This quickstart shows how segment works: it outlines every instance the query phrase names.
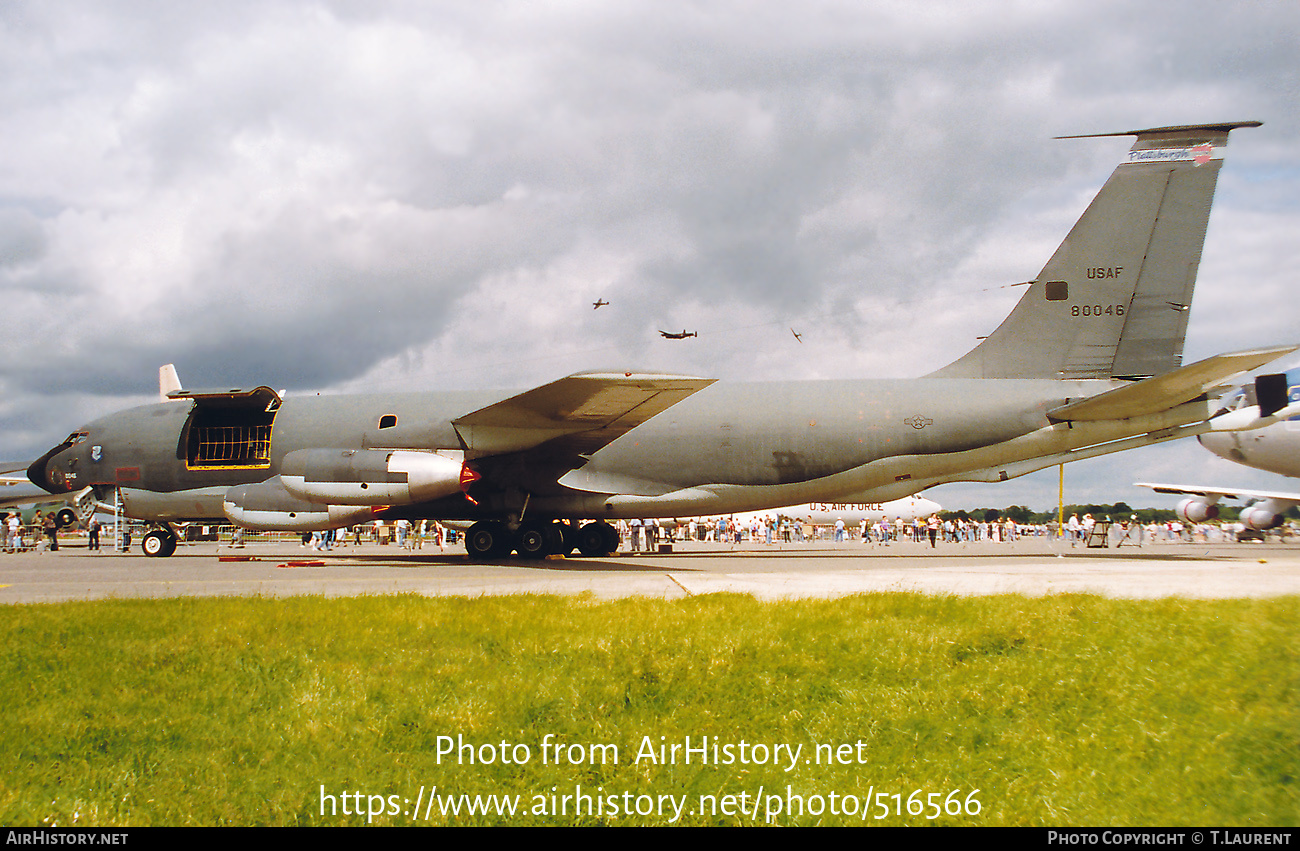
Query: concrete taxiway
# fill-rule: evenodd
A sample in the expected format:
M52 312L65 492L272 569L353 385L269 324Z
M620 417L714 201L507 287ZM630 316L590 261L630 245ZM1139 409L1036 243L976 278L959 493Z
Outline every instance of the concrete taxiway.
M589 594L601 599L637 595L670 598L720 592L746 593L764 599L842 596L864 592L897 591L963 595L1085 593L1128 598L1244 598L1300 594L1300 544L1228 544L1164 543L1137 548L1090 550L1040 538L1010 543L947 544L932 550L927 544L900 543L884 546L853 542L773 545L676 544L673 553L625 554L599 559L502 560L489 563L469 563L462 549L407 551L369 543L319 553L292 543L252 544L240 550L217 544L182 545L174 557L162 559L66 546L55 552L0 555L0 603L32 603L90 599L241 595L283 596L415 593L424 595Z

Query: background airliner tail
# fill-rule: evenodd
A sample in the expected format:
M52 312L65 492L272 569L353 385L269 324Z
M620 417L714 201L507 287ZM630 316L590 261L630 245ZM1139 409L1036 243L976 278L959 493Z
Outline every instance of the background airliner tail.
M1260 126L1258 121L1221 124L1168 127L1099 135L1136 137L1135 143L1009 316L989 337L966 355L929 376L943 378L1054 378L1077 379L1139 378L1162 374L1180 366L1189 310L1216 181L1231 129Z

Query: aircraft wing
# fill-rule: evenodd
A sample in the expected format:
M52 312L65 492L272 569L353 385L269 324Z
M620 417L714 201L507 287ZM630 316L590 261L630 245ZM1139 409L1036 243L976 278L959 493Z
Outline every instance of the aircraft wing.
M1299 346L1281 346L1219 355L1049 411L1047 416L1054 421L1096 421L1128 418L1165 411L1199 397L1218 386L1229 376L1252 370L1296 350Z
M1247 505L1239 513L1237 522L1252 530L1263 531L1279 527L1284 521L1284 514L1293 507L1300 504L1300 494L1178 485L1146 483L1138 483L1138 486L1149 487L1160 493L1187 494L1189 498L1181 501L1175 510L1179 516L1196 524L1218 517L1218 501L1223 498L1247 500Z
M28 503L28 497L35 496L36 491L54 500L51 495L31 483L25 476L12 475L16 469L0 468L0 507L8 507Z
M548 444L551 449L583 455L597 450L675 404L713 383L715 379L661 374L593 372L574 374L499 402L451 421L464 446L466 459L517 452Z
M58 495L52 494L34 484L24 475L12 475L10 471L0 476L0 508L8 508L45 503L66 502L68 498L66 495Z
M1150 488L1159 493L1188 495L1216 499L1220 498L1237 499L1263 499L1300 504L1300 493L1288 493L1224 488L1202 487L1198 486L1152 483L1134 483L1138 486Z

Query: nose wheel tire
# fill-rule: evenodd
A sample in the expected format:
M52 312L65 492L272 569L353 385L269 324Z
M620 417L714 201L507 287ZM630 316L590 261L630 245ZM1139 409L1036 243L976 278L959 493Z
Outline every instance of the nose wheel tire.
M177 545L177 540L174 534L166 530L153 530L145 534L140 544L145 555L151 557L170 557L174 552Z

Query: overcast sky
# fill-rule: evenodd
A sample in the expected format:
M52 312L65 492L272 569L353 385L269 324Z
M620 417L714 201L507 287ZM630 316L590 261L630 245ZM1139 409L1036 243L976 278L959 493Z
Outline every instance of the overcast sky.
M1294 291L1300 260L1300 5L1293 2L761 2L224 2L6 2L0 6L0 460L31 460L86 420L156 397L158 365L174 361L187 387L272 385L291 394L533 386L585 368L644 368L739 380L919 376L957 358L1000 322L1023 291L1000 287L1033 278L1129 146L1128 139L1052 140L1053 136L1191 123L1261 119L1263 128L1234 131L1213 210L1184 357L1300 340ZM1295 489L1299 484L1220 461L1191 441L1067 467L1067 500L1173 504L1129 485L1139 479ZM997 486L947 486L931 493L946 506L1056 504L1055 469ZM698 339L663 341L656 330L698 330Z

